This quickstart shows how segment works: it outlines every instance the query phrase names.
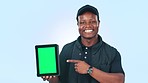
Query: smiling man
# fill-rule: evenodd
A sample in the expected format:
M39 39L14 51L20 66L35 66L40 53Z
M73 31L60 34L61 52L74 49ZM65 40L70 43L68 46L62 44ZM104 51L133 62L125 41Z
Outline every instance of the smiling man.
M124 79L125 77L124 72L122 68L121 61L121 57L118 51L113 47L104 42L99 34L98 35L99 27L100 23L98 10L94 7L89 5L84 5L86 6L81 7L78 11L76 19L77 19L77 24L79 28L79 30L80 36L74 41L65 45L62 50L61 54L60 55L60 64L61 70L60 68L61 73L59 77L54 76L43 76L43 79L51 81L49 82L52 83L124 83Z

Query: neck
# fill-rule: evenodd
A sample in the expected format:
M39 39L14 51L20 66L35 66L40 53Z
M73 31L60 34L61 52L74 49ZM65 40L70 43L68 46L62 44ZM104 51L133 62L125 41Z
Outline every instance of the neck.
M87 38L81 37L82 44L85 46L90 47L97 43L98 41L98 35L95 36L95 37L88 39L90 38Z

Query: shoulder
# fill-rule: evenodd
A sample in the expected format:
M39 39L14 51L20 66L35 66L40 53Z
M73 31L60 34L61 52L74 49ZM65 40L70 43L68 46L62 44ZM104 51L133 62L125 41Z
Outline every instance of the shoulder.
M103 43L103 49L107 57L111 59L112 60L114 60L115 57L120 57L120 54L116 48L104 42Z
M114 47L110 45L105 42L103 42L103 47L106 51L113 52L111 53L117 52L117 49Z
M74 44L76 40L74 41L73 41L69 43L68 43L65 45L64 45L60 54L62 55L65 54L63 55L67 54L71 54L69 53L72 52Z
M64 46L62 49L61 53L60 54L61 57L59 58L64 59L66 60L67 58L71 58L71 56L74 46L75 41L68 43L65 45ZM64 56L64 57L63 58L63 56Z
M77 40L73 41L69 43L68 43L65 45L64 45L63 49L71 49L74 45L74 44L76 41Z

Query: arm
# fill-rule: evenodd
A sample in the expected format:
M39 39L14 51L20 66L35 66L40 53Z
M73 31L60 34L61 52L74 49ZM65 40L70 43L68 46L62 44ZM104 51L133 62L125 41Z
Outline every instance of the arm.
M107 73L100 70L94 67L93 66L93 71L90 75L95 79L101 83L124 83L124 75L121 73Z
M92 73L90 75L95 79L101 83L124 83L124 74L120 73L110 73L104 72L94 67L92 69ZM87 74L87 71L90 66L90 64L89 66L86 62L79 60L69 60L66 62L71 62L75 64L75 71L81 74Z
M121 57L118 51L116 51L116 55L112 61L110 65L111 66L110 69L110 73L107 73L98 69L93 67L93 71L91 75L91 76L102 83L124 83L125 77L124 72L122 68L121 61Z

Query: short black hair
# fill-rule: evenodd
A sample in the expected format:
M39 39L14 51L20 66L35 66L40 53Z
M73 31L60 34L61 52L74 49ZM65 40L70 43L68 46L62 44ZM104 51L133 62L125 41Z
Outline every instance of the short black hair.
M86 5L84 6L83 6L78 10L76 19L78 22L78 16L81 15L86 12L90 12L96 15L97 15L98 21L100 21L99 18L99 13L97 9L97 8L94 7L90 5Z

